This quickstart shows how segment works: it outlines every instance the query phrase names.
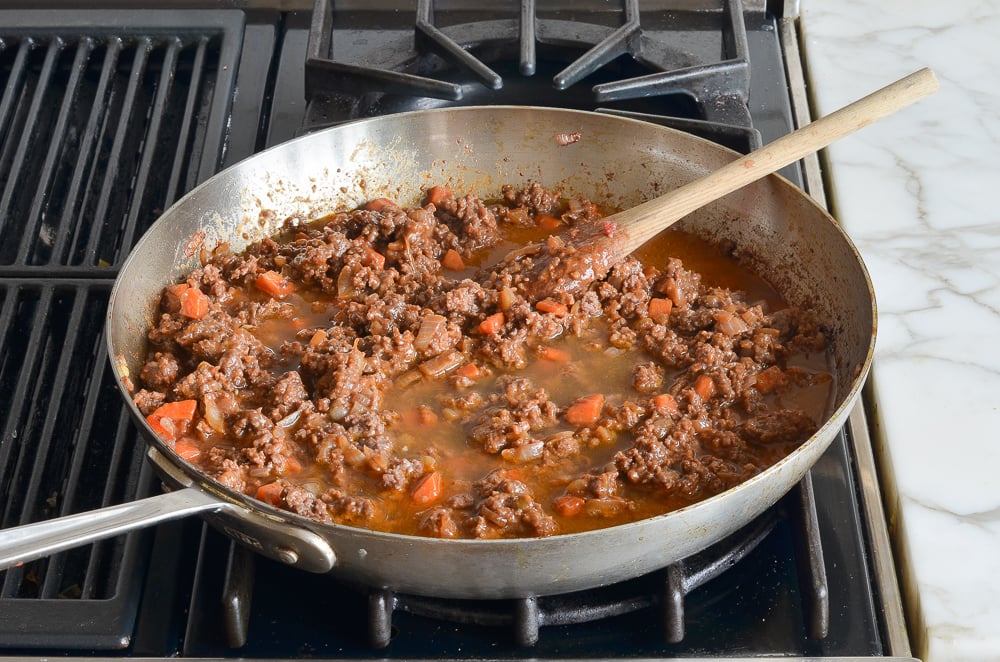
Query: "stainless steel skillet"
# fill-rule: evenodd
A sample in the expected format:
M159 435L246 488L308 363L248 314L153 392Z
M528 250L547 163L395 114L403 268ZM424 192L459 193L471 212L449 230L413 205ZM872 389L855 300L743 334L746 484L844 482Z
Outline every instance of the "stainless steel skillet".
M172 206L139 242L122 269L111 296L107 322L109 353L123 394L149 445L149 455L174 491L134 503L0 532L0 568L141 526L198 513L230 535L263 554L314 572L331 572L366 584L417 594L467 598L523 597L576 590L618 581L660 568L707 546L753 519L794 486L830 444L857 398L871 362L876 320L872 286L857 251L835 221L798 188L773 175L703 208L681 223L709 240L728 242L791 303L815 308L832 329L837 388L830 416L816 434L786 459L742 485L688 508L639 522L591 532L538 539L480 541L426 539L318 523L269 506L221 486L179 458L154 435L130 400L127 384L141 369L145 337L160 289L197 265L199 248L227 241L235 250L274 232L289 215L306 219L382 196L413 204L432 183L489 195L505 184L535 180L611 207L628 208L736 159L735 153L689 135L637 121L584 112L522 107L489 107L420 111L358 122L302 137L252 157L210 179ZM580 141L562 146L556 135L580 132Z

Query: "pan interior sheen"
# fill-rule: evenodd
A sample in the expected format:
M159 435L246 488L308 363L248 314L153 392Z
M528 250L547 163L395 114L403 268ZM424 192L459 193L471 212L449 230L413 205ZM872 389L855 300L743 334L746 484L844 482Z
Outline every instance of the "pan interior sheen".
M146 335L160 289L198 265L199 249L227 241L234 250L276 232L289 217L308 220L337 209L351 209L372 198L389 197L403 204L416 204L427 187L438 183L487 197L504 185L535 181L616 209L632 206L718 168L736 157L733 152L685 133L641 122L587 112L523 107L485 107L421 111L356 122L304 136L252 157L208 180L166 211L139 243L123 267L111 297L108 316L109 355L136 420L144 425L121 380L140 373ZM575 590L617 581L663 567L724 537L773 504L800 479L841 429L869 368L875 332L874 298L867 272L855 249L834 220L792 184L774 174L688 216L680 226L711 241L727 243L792 304L814 308L831 326L838 386L832 416L813 438L779 464L732 490L685 509L632 524L587 533L517 541L439 541L321 524L269 508L204 478L191 466L173 459L186 473L212 490L271 518L277 526L307 527L323 536L337 551L339 571L363 582L413 593L449 597L519 597ZM581 133L580 141L563 147L556 140L557 133ZM165 450L150 430L151 443Z

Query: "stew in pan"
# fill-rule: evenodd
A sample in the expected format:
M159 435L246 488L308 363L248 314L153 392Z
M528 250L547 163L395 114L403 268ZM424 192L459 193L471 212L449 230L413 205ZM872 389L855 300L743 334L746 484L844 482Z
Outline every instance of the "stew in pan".
M508 251L579 223L601 223L602 209L535 184L505 188L490 201L437 186L427 190L423 206L406 209L385 198L316 220L289 219L282 235L255 243L238 255L221 246L203 255L203 266L164 290L134 400L155 431L184 459L232 489L317 520L408 534L452 538L536 537L607 527L674 510L734 487L779 460L811 436L827 415L834 389L826 334L811 312L785 305L774 290L739 264L738 256L678 231L666 232L584 291L535 301L524 296L531 258L499 264Z

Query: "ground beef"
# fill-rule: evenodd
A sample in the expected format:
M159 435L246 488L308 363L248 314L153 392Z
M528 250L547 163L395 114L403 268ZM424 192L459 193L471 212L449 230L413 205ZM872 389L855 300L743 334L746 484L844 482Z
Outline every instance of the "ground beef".
M665 373L664 369L655 363L650 362L638 364L633 368L633 388L637 391L641 393L651 394L660 392L663 388Z
M553 518L546 514L525 483L510 477L505 470L496 470L474 485L474 489L479 498L472 521L472 529L477 538L518 537L534 537L551 535L557 531L557 526Z
M298 371L290 371L281 377L269 391L269 400L270 408L267 415L277 422L300 408L304 402L308 400L309 394L304 385Z
M156 352L151 360L147 361L142 370L140 378L147 387L159 391L165 391L176 381L180 371L180 366L175 356L169 352Z
M749 294L713 285L674 256L646 263L627 257L583 289L559 288L536 298L538 267L545 258L585 268L601 256L581 254L554 232L608 233L597 205L531 184L504 187L493 201L433 186L422 205L407 209L380 198L355 211L338 211L309 224L292 223L282 235L255 243L239 255L217 247L206 263L164 291L134 396L135 404L166 443L223 485L311 519L445 538L544 536L617 524L668 511L729 489L766 468L815 432L825 413L796 403L799 392L816 391L803 401L824 402L832 381L821 361L828 343L822 324L807 311L762 303L778 299L773 292ZM497 261L518 244L535 239L541 243L519 251L517 260ZM719 253L716 269L740 271L731 258Z
M152 391L145 389L141 389L133 395L133 402L143 415L148 416L150 415L165 402L165 394L157 391Z
M551 214L556 210L560 208L559 193L547 190L537 182L532 182L528 186L520 188L508 185L502 186L502 195L509 209L525 210L529 216L535 216L539 214Z
M500 240L500 234L496 218L492 211L480 200L471 194L461 197L449 197L440 208L457 220L456 234L461 253L469 255L481 248L495 244Z

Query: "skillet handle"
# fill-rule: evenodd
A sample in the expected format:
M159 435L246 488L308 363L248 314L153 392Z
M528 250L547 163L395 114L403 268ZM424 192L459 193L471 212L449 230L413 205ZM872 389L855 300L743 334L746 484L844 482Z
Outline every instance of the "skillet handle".
M185 488L128 503L11 528L0 531L0 570L5 569L62 551L137 529L207 511L217 511L227 507L218 498L197 488Z

